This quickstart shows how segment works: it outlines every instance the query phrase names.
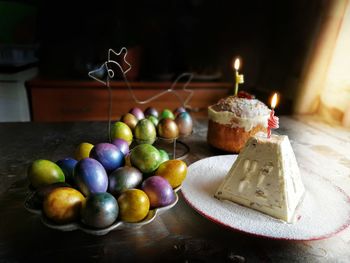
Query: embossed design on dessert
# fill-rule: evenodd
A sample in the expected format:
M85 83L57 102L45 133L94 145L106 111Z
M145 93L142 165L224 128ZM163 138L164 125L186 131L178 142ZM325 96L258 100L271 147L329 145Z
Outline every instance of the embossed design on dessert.
M298 206L301 201L305 191L300 175L299 169L291 146L287 136L277 136L273 135L270 139L263 137L257 136L250 138L215 194L215 198L232 201L237 203L257 210L290 223L294 221L295 213Z

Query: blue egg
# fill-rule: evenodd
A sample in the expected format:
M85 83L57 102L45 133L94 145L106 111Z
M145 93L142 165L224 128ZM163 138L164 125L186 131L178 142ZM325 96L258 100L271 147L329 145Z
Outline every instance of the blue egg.
M74 184L73 176L74 168L78 161L72 158L65 158L63 159L59 160L55 163L59 166L63 172L65 176L65 182L66 182L72 185L73 184Z
M185 108L183 107L180 107L176 108L173 112L176 118L180 113L184 112L187 112Z
M124 155L118 148L118 147L113 144L107 143L100 143L95 145L92 149L90 153L90 158L92 158L100 162L107 172L107 173L111 172L120 167L124 165Z
M97 228L104 228L109 226L113 224L116 220L118 216L119 212L119 208L117 200L111 194L107 193L96 193L98 194L93 194L88 197L81 210L81 221L85 224L92 227Z
M106 172L104 168L97 160L90 158L84 158L77 163L74 169L74 180L79 190L86 196L90 195L89 194L106 192L108 185L108 177Z

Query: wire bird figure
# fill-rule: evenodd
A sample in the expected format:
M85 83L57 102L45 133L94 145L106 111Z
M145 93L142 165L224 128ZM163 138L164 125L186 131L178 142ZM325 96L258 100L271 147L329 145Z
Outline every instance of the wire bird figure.
M126 59L127 55L127 48L123 47L119 52L115 52L112 48L108 50L108 60L103 63L100 67L89 72L88 76L97 81L107 86L109 96L108 109L108 129L109 139L111 142L110 131L111 127L112 109L112 104L113 102L110 81L114 79L116 75L116 71L122 72L123 79L128 89L129 93L135 102L140 105L149 103L164 95L171 93L175 95L179 101L182 107L186 108L191 109L189 102L193 95L193 90L188 89L188 85L189 85L193 78L193 73L183 73L178 76L174 81L169 88L158 93L144 100L138 99L133 90L130 83L127 78L127 73L131 70L132 66ZM188 94L188 95L184 100L175 89L180 80L187 77L186 81L182 83L182 90ZM118 61L122 55L122 61L125 66L121 65ZM107 72L107 74L103 73Z

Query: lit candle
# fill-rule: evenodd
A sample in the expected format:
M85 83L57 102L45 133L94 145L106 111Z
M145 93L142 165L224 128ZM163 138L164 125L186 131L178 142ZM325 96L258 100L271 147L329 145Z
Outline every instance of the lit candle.
M271 107L270 116L268 120L268 124L267 133L268 138L272 137L271 136L271 130L279 128L279 118L276 116L274 116L274 110L277 104L278 100L278 98L277 93L275 93L272 98L271 103Z
M238 85L244 83L244 76L242 73L241 75L239 74L240 62L239 58L236 58L234 62L234 65L233 65L235 72L235 91L234 95L237 96L238 92Z

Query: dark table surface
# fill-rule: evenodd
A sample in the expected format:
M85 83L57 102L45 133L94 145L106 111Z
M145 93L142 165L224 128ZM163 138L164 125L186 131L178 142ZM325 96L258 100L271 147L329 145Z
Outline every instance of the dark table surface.
M123 229L113 231L103 236L90 235L79 230L66 232L51 229L43 225L39 217L26 211L23 204L28 191L28 182L26 178L26 169L32 161L41 158L55 161L73 154L75 148L81 141L96 143L106 141L106 123L96 122L83 122L79 123L4 123L0 124L0 231L0 262L52 261L57 262L83 260L103 262L132 262L143 261L156 262L160 261L179 262L350 262L350 252L349 231L332 238L318 241L302 242L269 239L231 230L212 222L198 214L184 201L181 192L179 201L175 207L156 217L154 221L138 229ZM205 157L221 154L208 146L206 142L207 122L204 120L196 121L194 134L183 141L190 146L190 153L185 160L188 165ZM281 121L281 130L298 142L299 138L288 125L307 125L311 124L296 118L283 117ZM322 133L322 129L316 128L317 132Z

